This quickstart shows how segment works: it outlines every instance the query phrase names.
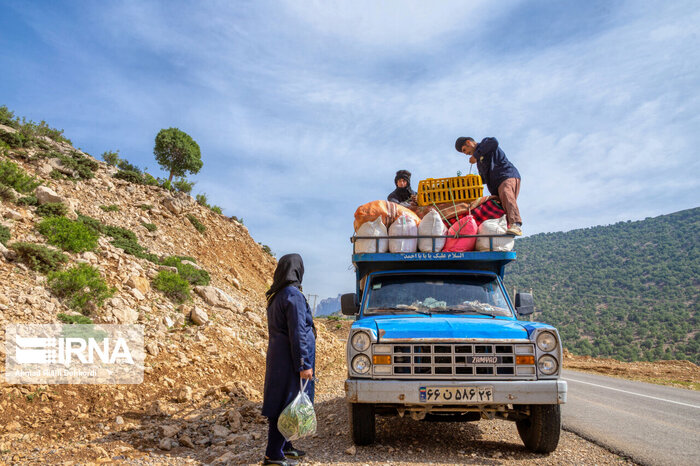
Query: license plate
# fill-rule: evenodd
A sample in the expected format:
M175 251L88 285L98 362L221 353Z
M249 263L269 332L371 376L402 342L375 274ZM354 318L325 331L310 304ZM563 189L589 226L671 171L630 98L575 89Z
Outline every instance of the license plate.
M419 387L419 401L424 402L466 403L471 402L488 402L493 401L493 386L479 386L477 387Z

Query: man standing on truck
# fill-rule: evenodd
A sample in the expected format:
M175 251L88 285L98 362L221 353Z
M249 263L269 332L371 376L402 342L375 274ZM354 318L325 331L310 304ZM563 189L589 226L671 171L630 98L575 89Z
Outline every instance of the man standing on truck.
M460 137L456 140L455 147L457 151L469 156L470 163L476 163L480 176L487 186L489 191L492 195L498 195L506 213L508 228L506 233L518 236L522 235L522 222L517 203L517 198L519 193L521 178L517 169L507 158L504 152L500 147L496 138L490 137L484 138L478 145L472 137Z

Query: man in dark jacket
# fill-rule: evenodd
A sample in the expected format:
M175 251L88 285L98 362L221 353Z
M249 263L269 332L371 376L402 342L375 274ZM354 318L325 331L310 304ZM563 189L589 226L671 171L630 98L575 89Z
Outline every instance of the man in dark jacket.
M410 206L413 198L416 194L411 188L410 184L411 174L408 170L398 170L396 174L394 182L395 182L396 189L388 195L387 200L404 206Z
M506 214L508 226L506 234L522 235L522 222L517 203L521 179L519 172L508 159L495 138L484 138L478 145L472 137L461 137L456 140L455 147L457 151L470 156L469 163L476 163L478 170L483 182L487 185L489 192L493 195L498 195Z
M289 466L297 464L296 459L306 455L303 451L295 449L282 435L277 428L277 422L280 414L300 391L300 379L309 379L306 392L313 403L314 398L315 332L312 313L304 296L300 290L304 272L303 260L299 254L289 254L280 258L273 277L273 284L266 293L269 341L267 353L262 414L269 419L268 443L263 464L271 464Z

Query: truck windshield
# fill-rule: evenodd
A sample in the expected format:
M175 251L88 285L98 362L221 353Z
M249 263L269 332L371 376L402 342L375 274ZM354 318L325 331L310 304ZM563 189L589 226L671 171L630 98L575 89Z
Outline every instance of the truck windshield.
M369 300L364 314L409 314L413 313L434 314L482 314L494 316L511 316L507 302L496 278L492 276L460 274L441 275L437 274L413 274L409 275L384 275L373 277L369 291Z

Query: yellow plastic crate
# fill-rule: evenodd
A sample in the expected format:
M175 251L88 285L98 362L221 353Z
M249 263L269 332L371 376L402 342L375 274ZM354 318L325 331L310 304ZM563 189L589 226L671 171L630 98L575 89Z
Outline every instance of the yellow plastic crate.
M430 178L419 182L418 188L417 201L419 206L424 206L449 202L471 202L483 196L483 185L481 177L478 175L470 174L465 176L435 179Z

